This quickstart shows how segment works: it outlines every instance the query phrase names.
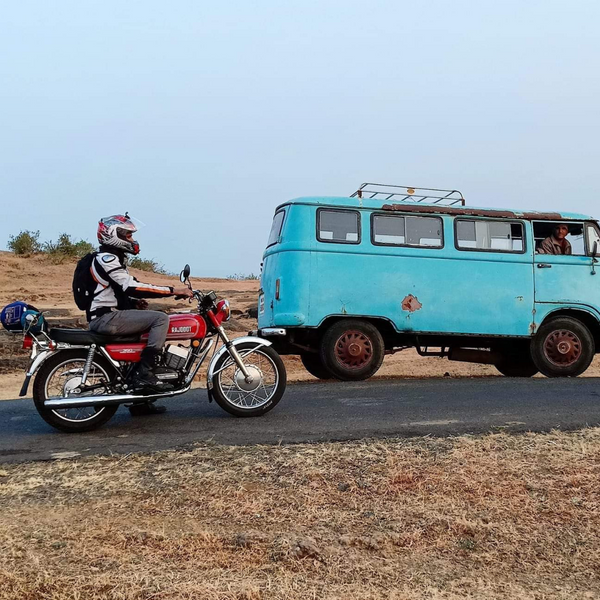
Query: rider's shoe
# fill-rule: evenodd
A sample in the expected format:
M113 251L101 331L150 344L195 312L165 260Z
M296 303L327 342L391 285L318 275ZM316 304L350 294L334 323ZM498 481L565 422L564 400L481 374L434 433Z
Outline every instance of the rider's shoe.
M158 353L152 349L145 348L142 353L140 361L131 376L131 383L135 391L142 394L148 395L167 392L174 389L173 386L158 378L153 371L153 367L155 366Z
M163 414L167 410L165 406L156 406L155 404L148 402L139 404L135 404L128 407L129 411L132 416L137 416L157 414Z

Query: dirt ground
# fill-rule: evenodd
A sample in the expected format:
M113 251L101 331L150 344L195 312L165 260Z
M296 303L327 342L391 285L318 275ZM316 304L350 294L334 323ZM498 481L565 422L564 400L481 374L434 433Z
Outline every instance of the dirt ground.
M54 265L44 256L21 258L7 252L0 252L0 307L16 300L24 300L47 312L49 321L74 326L86 326L84 315L74 304L71 289L74 262ZM420 357L413 349L385 357L383 365L375 378L406 377L482 377L501 376L493 366L454 362L434 357ZM256 305L259 283L255 280L242 281L191 277L196 289L214 290L222 297L229 298L232 308L232 319L227 325L230 335L237 337L257 328L256 320L248 317L247 312L249 308ZM0 329L0 400L16 398L21 386L28 355L20 350L20 337L10 336ZM299 356L284 357L290 382L315 380L301 365ZM176 277L149 273L132 269L132 273L141 280L166 285L175 285L178 281ZM150 302L150 308L162 310L190 310L189 303L169 301ZM583 376L600 377L600 360L598 356ZM196 385L202 385L201 379Z
M227 447L203 445L189 451L0 466L0 600L428 600L546 600L600 599L600 428L580 432L402 440L263 447Z
M600 599L600 428L570 433L471 436L266 447L223 447L204 443L191 450L0 466L0 600L460 600L547 600ZM73 265L47 265L42 258L22 259L0 252L0 305L22 298L51 313L49 318L68 325L84 324L72 302L70 288ZM494 367L450 362L406 352L387 357L379 377L497 377ZM257 326L246 310L256 302L257 281L196 280L197 287L214 290L231 300L235 315L227 326L233 335L241 335ZM19 350L19 339L0 335L0 398L16 398L28 356ZM291 381L313 379L294 356L285 358ZM141 280L171 283L175 278L137 273ZM600 376L598 360L586 374ZM154 305L162 309L178 305L173 302Z

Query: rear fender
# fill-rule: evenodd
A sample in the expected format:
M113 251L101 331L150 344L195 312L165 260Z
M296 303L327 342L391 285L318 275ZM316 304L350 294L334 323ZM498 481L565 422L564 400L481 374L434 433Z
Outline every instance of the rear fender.
M32 358L26 375L29 377L33 376L44 362L52 355L58 350L46 349L48 350L42 350L41 352L32 354Z
M254 348L243 352L242 357L252 353L257 348L264 346L270 346L273 344L269 341L261 338L250 336L244 336L231 341L234 347L250 342L255 344ZM212 378L217 372L215 370L219 359L229 350L227 348L224 344L213 357L209 366L207 374L207 384L209 391L212 387Z
M26 396L31 378L37 371L40 367L50 356L56 352L56 350L48 349L38 351L36 346L34 346L30 363L27 371L26 376L19 394L20 398Z

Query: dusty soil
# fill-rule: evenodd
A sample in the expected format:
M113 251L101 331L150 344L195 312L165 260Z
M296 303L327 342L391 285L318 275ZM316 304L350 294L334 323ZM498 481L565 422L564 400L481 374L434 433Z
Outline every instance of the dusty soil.
M190 452L172 452L0 467L0 600L151 600L266 600L485 599L600 599L600 428L581 432L407 440L268 447L224 447L203 445Z
M24 300L47 312L50 323L84 327L86 323L83 315L74 304L71 291L71 286L74 263L53 264L44 256L21 258L7 252L0 252L0 307L15 300ZM477 377L500 376L493 366L454 362L434 357L422 358L413 350L407 350L385 358L383 366L376 377ZM226 327L234 338L256 328L256 320L248 317L247 310L256 304L259 284L257 280L243 281L192 277L195 288L205 290L213 289L221 296L229 299L232 306L232 319ZM20 350L21 339L17 336L10 336L0 329L0 400L16 398L22 382L22 373L27 364L27 353ZM303 367L298 356L284 357L290 382L315 380ZM164 285L173 285L179 283L175 277L154 274L132 269L132 273L141 280ZM189 309L189 304L175 301L150 302L150 308L172 311ZM600 377L600 357L596 359L584 376Z

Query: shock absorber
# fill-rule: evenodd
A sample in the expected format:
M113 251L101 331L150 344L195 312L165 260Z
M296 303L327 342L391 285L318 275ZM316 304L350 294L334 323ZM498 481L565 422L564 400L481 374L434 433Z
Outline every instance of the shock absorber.
M85 385L91 367L95 352L96 346L95 344L92 344L88 352L80 384L81 386Z

